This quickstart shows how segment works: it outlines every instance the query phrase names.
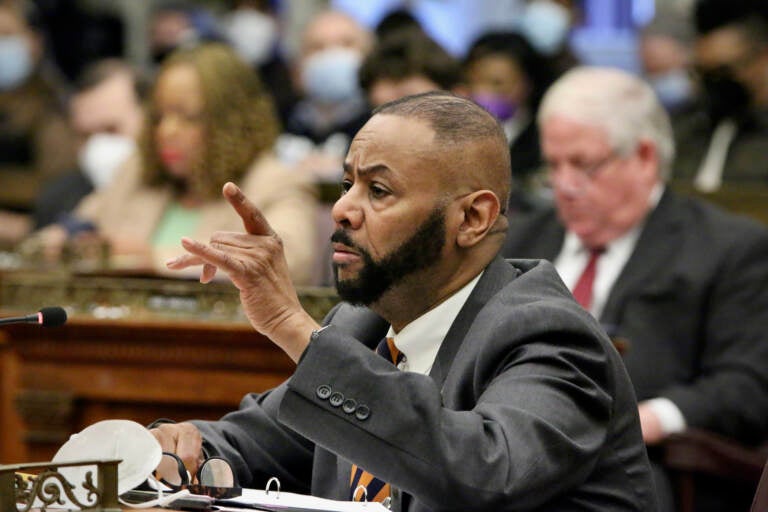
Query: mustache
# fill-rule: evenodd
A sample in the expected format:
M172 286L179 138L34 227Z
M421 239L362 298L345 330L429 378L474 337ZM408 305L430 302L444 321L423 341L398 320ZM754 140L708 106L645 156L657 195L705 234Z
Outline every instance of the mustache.
M337 229L332 235L330 239L332 243L340 243L352 248L357 249L361 248L354 242L346 231L342 229Z

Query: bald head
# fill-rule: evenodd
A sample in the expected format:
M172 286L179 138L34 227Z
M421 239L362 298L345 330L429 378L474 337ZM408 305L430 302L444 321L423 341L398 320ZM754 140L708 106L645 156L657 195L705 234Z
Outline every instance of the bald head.
M374 115L394 115L424 122L435 131L434 146L448 167L441 169L440 179L452 188L475 190L487 189L496 194L502 207L506 206L511 186L510 154L507 141L502 129L494 117L474 102L442 91L435 91L406 97L383 105L375 110Z

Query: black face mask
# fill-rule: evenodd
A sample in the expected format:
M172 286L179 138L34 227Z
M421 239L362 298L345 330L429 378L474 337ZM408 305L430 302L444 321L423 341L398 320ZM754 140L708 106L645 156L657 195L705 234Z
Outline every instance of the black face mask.
M708 111L713 122L717 122L725 118L741 118L748 112L752 99L749 91L743 84L733 77L729 71L718 69L718 70L701 71L701 80L706 96Z

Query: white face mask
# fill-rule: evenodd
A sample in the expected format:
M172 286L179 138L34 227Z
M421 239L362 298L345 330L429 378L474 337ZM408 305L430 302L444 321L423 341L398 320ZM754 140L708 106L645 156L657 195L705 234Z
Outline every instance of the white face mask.
M233 12L225 22L224 28L227 39L241 57L254 66L259 66L268 61L272 53L278 34L277 25L272 18L254 9L240 9Z
M134 140L125 136L106 133L97 133L90 136L79 152L78 159L81 170L89 178L96 189L101 188L109 184L119 168L136 149L136 144Z
M570 13L566 8L559 4L550 0L533 0L527 7L521 20L521 30L528 40L539 52L549 56L556 54L564 45L570 29Z
M16 88L25 82L32 72L33 65L31 53L28 45L25 39L19 36L2 36L0 39L0 90L10 90Z
M69 440L61 446L51 461L60 462L87 460L102 460L119 459L117 490L121 494L136 487L145 481L159 464L162 456L162 450L158 440L143 426L130 420L107 420L98 422L71 436ZM94 467L81 467L61 468L60 472L77 486L84 481L85 472L94 470ZM81 503L89 503L93 500L87 500L87 490L79 487L73 491Z
M318 101L329 103L336 103L353 98L360 93L358 77L358 71L362 61L362 56L359 51L342 47L332 47L316 53L307 58L302 68L301 78L304 89L309 96Z
M693 94L693 84L689 73L683 69L675 69L660 75L654 76L648 78L649 83L656 93L660 101L665 108L672 111L686 104L691 98Z

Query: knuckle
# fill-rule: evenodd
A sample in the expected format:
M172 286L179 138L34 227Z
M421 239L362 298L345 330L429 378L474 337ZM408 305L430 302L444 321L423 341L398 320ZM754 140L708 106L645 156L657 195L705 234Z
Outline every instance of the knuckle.
M276 234L272 234L272 235L266 238L266 247L270 253L274 253L282 251L283 247L283 242L280 236Z

